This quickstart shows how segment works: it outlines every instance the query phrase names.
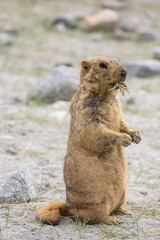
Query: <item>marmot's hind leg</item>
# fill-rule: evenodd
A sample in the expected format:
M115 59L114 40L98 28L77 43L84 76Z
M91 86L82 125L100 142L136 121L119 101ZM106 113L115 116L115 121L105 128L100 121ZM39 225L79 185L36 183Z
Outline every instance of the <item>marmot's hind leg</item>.
M117 207L117 209L115 209L112 213L116 215L132 215L131 212L123 208L120 207L125 203L126 199L126 191L123 192L125 193L123 193L119 203Z
M116 217L114 216L109 216L111 215L107 214L106 207L96 206L97 207L93 207L81 209L70 209L70 213L76 218L78 217L79 218L84 222L90 224L100 223L104 223L110 225L115 224L113 225L117 225L119 223Z
M118 209L125 203L126 199L126 191L124 189L124 191L118 205L117 208Z
M131 215L133 214L129 211L123 208L118 208L120 209L116 209L113 213L113 214L118 215Z

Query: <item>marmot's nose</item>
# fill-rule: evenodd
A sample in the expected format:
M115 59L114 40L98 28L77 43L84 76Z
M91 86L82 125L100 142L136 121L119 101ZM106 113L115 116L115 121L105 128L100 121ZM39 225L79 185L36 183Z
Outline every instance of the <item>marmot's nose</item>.
M127 71L125 70L121 70L122 81L125 81L127 73Z

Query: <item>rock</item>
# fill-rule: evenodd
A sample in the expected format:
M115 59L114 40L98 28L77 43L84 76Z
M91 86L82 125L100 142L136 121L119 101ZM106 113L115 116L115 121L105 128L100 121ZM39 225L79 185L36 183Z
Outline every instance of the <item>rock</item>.
M88 16L84 19L84 25L85 29L89 31L92 30L97 30L112 31L117 27L119 20L119 14L115 11L108 9L103 9L105 10L101 10Z
M12 155L16 155L17 153L17 151L12 147L11 147L7 149L6 152Z
M160 75L160 61L156 60L149 59L147 60L141 60L125 64L124 65L126 68L129 74L133 75L131 76L136 76L142 78L150 77L151 76Z
M58 122L58 123L68 120L70 116L69 115L66 111L61 110L57 111L59 110L55 111L49 115L54 119L52 120L54 120Z
M146 14L147 18L153 20L154 18L155 20L157 16L156 15L156 14L150 11L147 11Z
M120 28L125 31L128 32L134 32L136 28L134 23L129 19L125 19L121 21Z
M142 40L147 41L155 40L155 34L154 30L150 29L143 29L139 31L137 37L138 40Z
M101 0L101 3L102 7L116 10L124 9L124 8L128 7L128 2L126 1L112 0Z
M14 97L11 97L11 102L14 103L22 103L23 102L22 99L16 96L12 96Z
M79 71L78 71L72 67L65 66L63 65L59 65L61 66L54 67L52 71L48 74L40 79L40 81L38 81L36 85L31 88L28 93L28 100L37 100L37 99L43 102L51 103L59 100L63 100L67 101L71 100L71 99L73 95L76 91L79 84Z
M65 24L61 23L57 23L54 27L54 31L55 30L58 32L63 32L67 29L66 28Z
M160 60L160 47L156 47L154 50L154 58Z
M58 16L54 18L48 18L44 19L43 24L48 28L53 28L51 27L57 28L61 28L58 26L63 26L65 29L68 28L74 29L79 27L79 23L84 17L84 13L80 13L72 12L74 13L69 13Z
M135 103L135 99L133 97L129 97L129 99L127 99L127 104L130 105L134 105Z
M71 121L70 120L69 107L69 102L62 101L58 101L53 104L52 103L52 108L50 109L49 118L51 118L54 122L55 120L58 124L62 123Z
M18 33L18 32L17 28L11 25L8 25L4 26L3 30L7 33L11 35L17 35Z
M11 34L6 33L2 33L0 36L0 45L5 45L3 46L8 45L12 45L13 41L13 38L9 35Z
M113 33L111 37L114 39L119 40L132 40L133 39L133 35L131 33L122 31L121 29L116 29Z
M2 188L2 189L0 192L0 203L17 203L28 202L34 198L35 196L33 187L24 171L22 170L18 170L11 176L10 176Z
M57 24L61 23L65 25L65 27L73 29L76 28L78 28L78 21L82 19L83 19L83 15L79 13L68 13L63 15L56 17L58 18L53 19L52 23L53 25L57 25Z
M62 62L55 65L55 66L59 66L64 65L69 67L73 67L73 63L71 61L67 60L67 61Z
M97 42L101 40L102 38L102 34L98 32L97 32L90 34L89 39L90 40L94 42Z

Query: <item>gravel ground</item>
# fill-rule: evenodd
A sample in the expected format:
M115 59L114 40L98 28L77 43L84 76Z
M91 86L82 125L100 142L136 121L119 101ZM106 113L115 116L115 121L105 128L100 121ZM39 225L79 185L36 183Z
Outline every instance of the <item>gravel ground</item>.
M133 144L125 149L128 161L128 199L125 207L133 213L132 217L126 216L117 216L121 224L117 226L107 226L103 224L89 225L83 225L80 221L75 222L68 218L62 220L60 225L55 227L39 224L35 218L35 210L44 204L57 199L65 200L65 188L63 180L63 164L66 148L69 126L69 102L60 101L50 105L38 106L31 103L26 105L26 97L29 87L37 81L39 77L48 72L55 63L70 59L78 69L82 59L96 54L117 56L123 61L134 59L151 58L154 45L158 44L159 38L153 42L141 43L134 41L119 42L109 39L106 34L101 42L92 42L88 40L89 34L71 30L67 30L63 33L54 32L45 28L42 23L47 16L52 16L52 12L59 14L65 11L78 10L88 12L98 7L96 1L80 1L73 4L73 1L24 1L21 5L19 0L1 2L0 13L1 25L10 24L19 29L18 35L14 37L13 45L1 47L0 64L1 71L0 82L0 117L1 121L0 128L0 188L4 184L8 177L18 169L24 169L34 186L36 193L36 199L30 203L20 204L0 204L0 240L26 240L31 239L35 240L46 239L54 240L61 239L71 240L85 239L89 240L112 239L160 239L160 111L160 81L159 77L144 79L133 78L129 77L130 93L134 98L135 104L127 104L127 99L121 96L125 118L132 128L142 131L142 142L137 145ZM132 9L124 10L124 16L137 15L140 19L148 9L158 14L158 10L156 6L148 0L142 1L138 8L135 0ZM11 146L18 152L14 155L6 152ZM61 45L65 40L65 46ZM157 25L152 26L156 29Z

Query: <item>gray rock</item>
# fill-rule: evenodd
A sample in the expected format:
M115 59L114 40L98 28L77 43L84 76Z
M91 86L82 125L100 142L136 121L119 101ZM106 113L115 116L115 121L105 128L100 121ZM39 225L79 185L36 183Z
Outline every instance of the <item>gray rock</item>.
M137 37L138 40L150 41L155 40L156 36L155 38L155 34L154 30L150 29L143 29L139 31Z
M131 76L136 76L142 78L150 77L151 76L160 75L160 61L156 60L149 59L147 60L141 60L129 63L124 64L129 74L133 75Z
M102 7L107 8L113 9L116 10L124 9L124 8L128 7L128 2L126 1L112 0L101 0L101 3Z
M10 176L2 188L2 189L0 192L0 203L17 203L28 202L34 198L35 196L33 187L24 171L22 170L18 170L11 176Z
M128 32L125 32L120 29L116 29L113 33L111 37L114 39L119 40L132 40L133 38L133 37L132 33Z
M7 24L8 25L4 26L3 30L7 33L11 35L17 35L18 33L18 29L15 27L11 25Z
M68 28L75 29L73 28L78 28L78 21L82 19L83 19L83 18L82 14L78 13L68 13L63 15L62 15L52 20L54 21L52 21L53 25L55 25L61 23L62 23Z
M154 58L160 60L160 47L156 47L154 50Z
M38 81L36 85L31 88L28 93L28 100L34 100L38 99L45 102L51 103L59 100L63 100L67 101L71 100L71 99L73 95L76 91L79 84L79 71L78 71L72 67L70 67L63 65L59 65L61 66L54 67L52 71L48 74L40 79L40 81Z
M3 46L8 45L12 45L13 41L13 39L10 34L6 33L2 33L0 36L0 45L5 45Z
M88 16L84 19L84 28L89 31L96 30L112 31L115 30L119 22L119 18L120 18L119 14L115 11L108 9L104 9L102 10L101 10Z
M64 32L66 29L66 27L64 23L57 23L56 25L55 23L54 30L56 30L58 32Z
M121 29L127 32L134 32L136 28L134 23L132 23L134 22L129 19L125 19L123 20L122 21L120 25Z
M94 42L97 42L101 40L102 38L102 34L98 32L97 32L90 34L89 39L90 40Z
M147 18L152 20L157 18L156 14L150 11L147 11L146 14Z
M51 114L50 115L54 121L57 121L58 123L68 120L70 116L69 115L66 111L61 110L57 111L59 110L55 111Z
M135 98L131 97L129 97L128 101L127 99L127 104L130 105L134 105L135 103Z
M11 147L7 149L6 152L12 155L16 155L17 153L17 151L12 147Z
M54 66L59 66L64 65L69 67L73 67L73 63L69 60L67 60L65 61L57 64Z
M22 99L16 96L14 96L10 98L12 103L22 103Z
M63 26L65 29L68 28L74 29L79 27L79 23L84 17L84 13L76 12L78 13L74 12L72 12L70 13L64 14L56 17L54 18L46 18L43 22L44 26L46 26L48 28L53 28L51 27L57 28L61 28L58 26Z

